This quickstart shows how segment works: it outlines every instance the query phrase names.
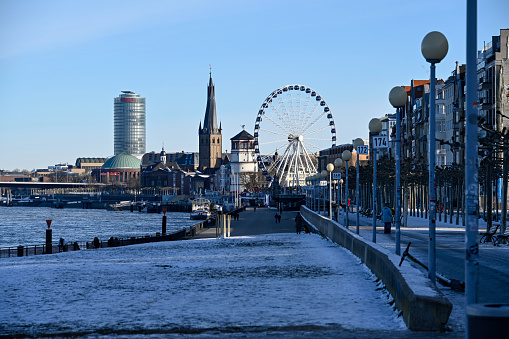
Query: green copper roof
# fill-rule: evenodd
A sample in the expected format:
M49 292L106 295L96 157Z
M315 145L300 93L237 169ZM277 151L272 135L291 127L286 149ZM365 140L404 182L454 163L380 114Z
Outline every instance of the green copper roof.
M137 158L133 156L126 153L121 153L107 160L101 167L103 169L140 169L141 161Z

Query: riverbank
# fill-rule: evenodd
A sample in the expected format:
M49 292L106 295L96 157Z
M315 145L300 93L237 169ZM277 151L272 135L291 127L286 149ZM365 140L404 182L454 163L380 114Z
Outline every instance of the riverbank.
M96 236L102 241L107 241L110 237L127 238L149 235L154 235L158 232L162 234L162 220L163 214L155 214L124 211L111 211L96 209L89 210L77 209L58 209L46 207L35 208L29 207L13 207L11 208L0 208L0 247L14 247L46 243L46 233L47 225L46 220L52 220L51 226L53 239L56 244L61 237L68 243L81 242L91 242ZM190 219L189 213L179 212L167 213L167 233L173 233L198 222Z
M148 244L25 258L11 258L0 262L0 334L25 337L56 336L96 336L115 337L119 335L166 335L224 336L239 333L254 337L269 333L310 336L315 332L334 336L337 332L353 338L396 331L401 337L411 334L389 304L387 295L378 288L375 278L348 252L316 235L277 234L223 239L206 239Z

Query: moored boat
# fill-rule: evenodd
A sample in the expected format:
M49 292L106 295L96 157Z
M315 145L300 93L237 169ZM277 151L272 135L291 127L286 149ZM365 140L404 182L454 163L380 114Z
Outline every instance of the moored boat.
M199 198L192 200L192 209L190 214L190 218L192 219L196 219L205 220L210 218L211 217L210 208L210 201L207 199L202 198Z

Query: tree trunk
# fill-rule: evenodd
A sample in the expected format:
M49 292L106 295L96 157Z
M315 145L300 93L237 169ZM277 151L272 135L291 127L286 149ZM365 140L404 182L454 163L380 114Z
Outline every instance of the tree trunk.
M492 207L493 189L491 175L491 153L490 151L486 177L487 197L487 201L486 205L487 211L487 231L491 228L492 224L493 217L492 216Z
M460 208L461 204L461 193L460 186L459 181L456 187L456 196L457 206L456 221L456 225L459 225Z
M503 164L502 187L502 202L501 211L502 215L501 222L501 233L504 234L506 230L507 224L507 186L508 172L508 168L509 162L507 161L509 154L508 150L504 150L503 155Z

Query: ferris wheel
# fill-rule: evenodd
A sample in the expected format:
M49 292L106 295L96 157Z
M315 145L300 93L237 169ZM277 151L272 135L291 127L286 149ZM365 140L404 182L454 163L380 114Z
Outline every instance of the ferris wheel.
M270 186L276 182L282 187L297 187L306 185L306 177L317 174L319 151L336 145L336 129L332 114L326 102L315 90L303 85L287 85L272 92L265 100L261 106L257 115L254 131L254 144L259 169L265 177Z

